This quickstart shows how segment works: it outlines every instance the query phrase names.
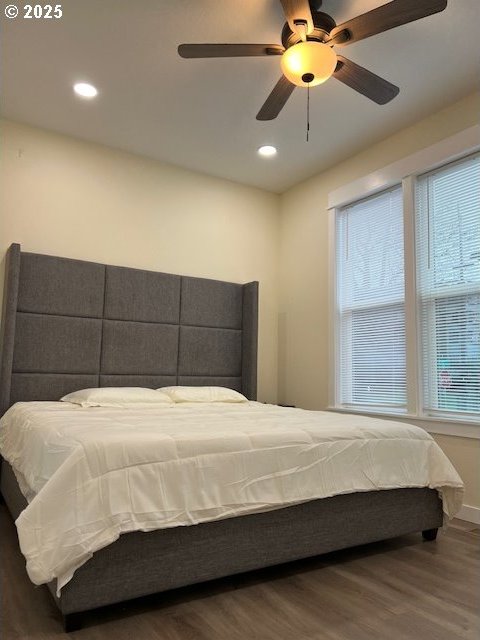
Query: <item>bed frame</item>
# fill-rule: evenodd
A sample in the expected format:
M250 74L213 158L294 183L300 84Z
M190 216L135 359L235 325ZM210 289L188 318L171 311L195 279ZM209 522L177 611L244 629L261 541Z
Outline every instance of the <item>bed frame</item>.
M7 252L0 357L0 416L16 401L57 400L63 395L80 388L112 386L217 385L239 390L250 399L256 399L258 308L258 282L240 284L153 272L22 252L16 243ZM98 552L78 570L57 599L53 582L48 586L64 618L66 630L78 627L78 614L86 610L174 588L422 530L425 539L433 540L442 521L442 505L436 491L425 488L388 490L342 495L266 512L185 527L123 534L116 542ZM0 482L1 492L14 519L27 506L10 466L3 460Z

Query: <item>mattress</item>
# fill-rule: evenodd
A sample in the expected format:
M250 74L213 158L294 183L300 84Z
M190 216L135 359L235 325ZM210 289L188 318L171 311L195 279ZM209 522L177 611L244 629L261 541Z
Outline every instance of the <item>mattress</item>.
M0 454L11 464L29 504L16 521L21 549L26 559L28 575L36 585L56 580L58 593L94 552L114 542L122 533L185 526L279 508L321 498L353 492L412 487L427 487L439 490L446 519L454 516L462 504L463 484L451 463L428 433L412 425L361 416L287 408L253 402L233 404L224 403L159 405L151 407L133 405L129 408L84 407L58 402L30 402L15 404L0 421Z

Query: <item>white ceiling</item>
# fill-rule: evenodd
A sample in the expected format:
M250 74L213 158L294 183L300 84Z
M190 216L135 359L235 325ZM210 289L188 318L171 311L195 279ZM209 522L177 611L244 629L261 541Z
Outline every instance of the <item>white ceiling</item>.
M480 0L450 0L446 11L341 49L341 53L401 87L400 95L391 103L381 107L333 79L311 91L311 119L310 142L305 142L306 114L306 91L297 88L277 120L259 123L254 117L280 75L279 57L190 60L180 59L176 51L178 43L213 42L279 42L284 20L279 0L61 0L64 17L60 20L8 20L3 17L3 8L12 2L2 0L2 115L12 119L125 150L198 171L279 192L436 110L452 103L475 90L479 61L478 26L480 22ZM338 23L385 3L381 0L324 0L323 10L332 14ZM72 83L83 80L96 84L100 93L95 101L83 101L73 95ZM262 144L275 144L279 154L271 160L258 157L255 150Z

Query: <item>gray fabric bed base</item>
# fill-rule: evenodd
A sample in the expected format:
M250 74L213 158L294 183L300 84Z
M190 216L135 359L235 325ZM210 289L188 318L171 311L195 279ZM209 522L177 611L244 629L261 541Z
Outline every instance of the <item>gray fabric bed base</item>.
M76 572L73 578L63 589L60 598L55 597L55 584L48 585L62 614L67 615L159 592L235 574L415 532L438 528L442 525L442 504L436 491L426 488L410 488L346 494L305 503L272 511L191 526L160 530L148 533L138 532L124 534L113 544L96 552L92 558ZM10 466L4 462L2 469L1 490L12 516L16 518L26 504Z

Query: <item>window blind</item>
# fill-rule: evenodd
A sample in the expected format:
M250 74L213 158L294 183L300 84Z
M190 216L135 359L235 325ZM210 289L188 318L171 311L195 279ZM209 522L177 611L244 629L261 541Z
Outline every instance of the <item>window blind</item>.
M420 346L423 410L432 415L474 415L480 413L480 156L476 155L422 176L417 180L416 199L416 213L417 294L419 301Z
M403 214L402 188L398 187L347 207L339 211L336 218L337 258L337 357L337 404L345 406L401 411L406 409L404 280Z

